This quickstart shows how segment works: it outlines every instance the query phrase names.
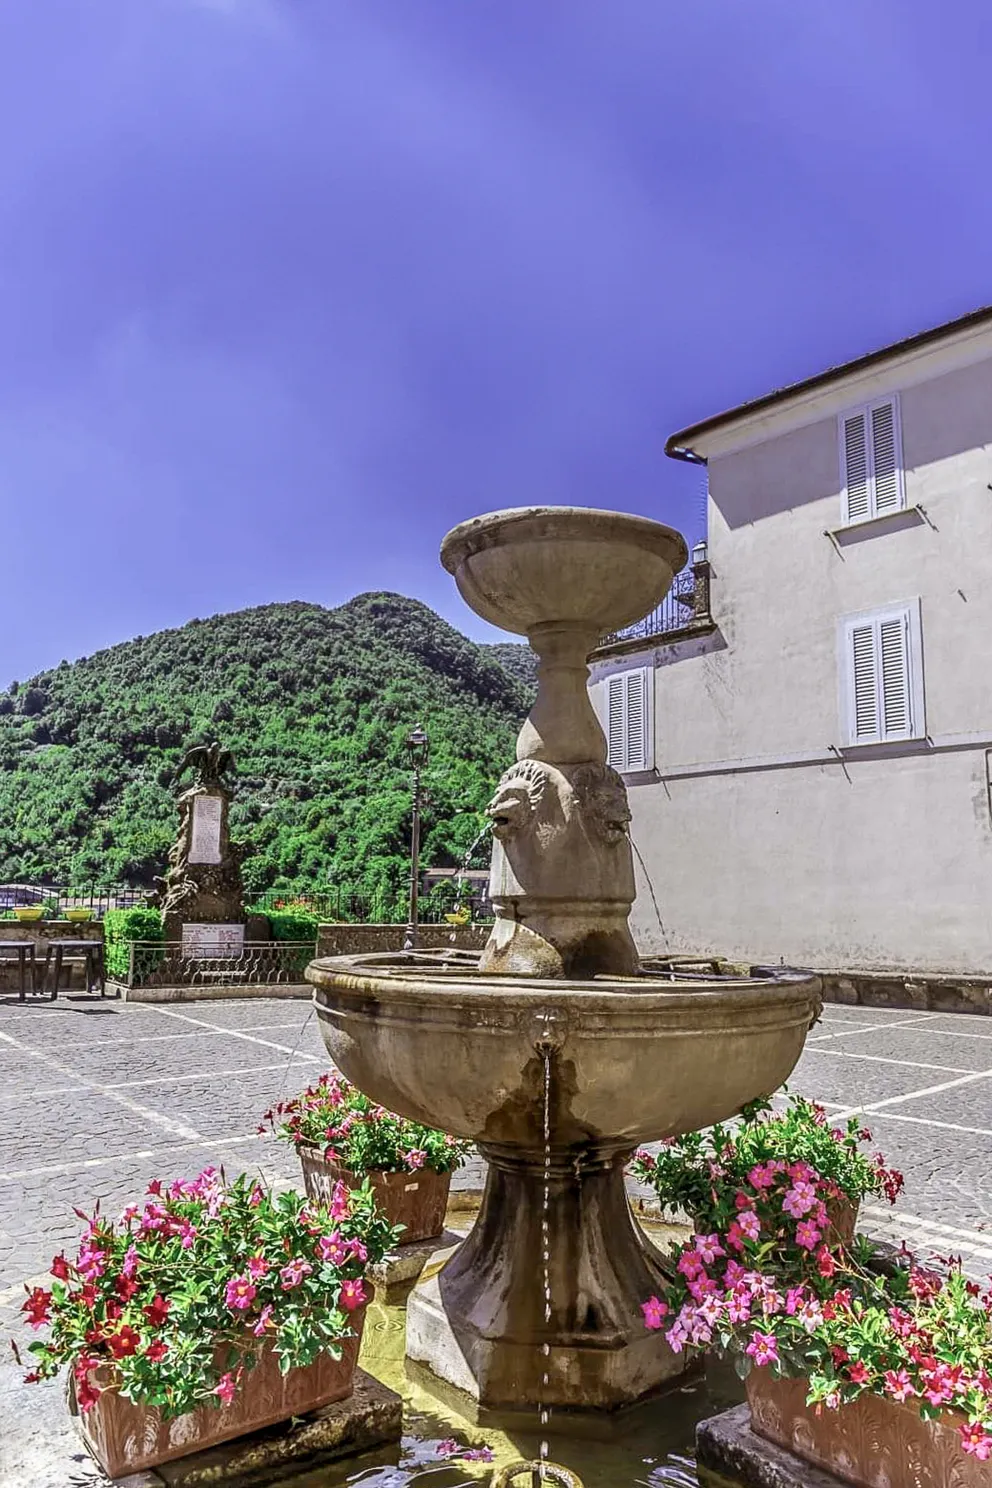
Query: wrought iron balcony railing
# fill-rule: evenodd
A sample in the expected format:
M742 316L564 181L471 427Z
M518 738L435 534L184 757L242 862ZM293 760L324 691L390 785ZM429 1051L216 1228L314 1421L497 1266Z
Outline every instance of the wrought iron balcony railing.
M665 599L643 619L631 625L603 636L593 655L619 648L627 649L638 643L676 639L713 629L714 623L710 610L710 568L705 556L698 556L691 566L678 575Z

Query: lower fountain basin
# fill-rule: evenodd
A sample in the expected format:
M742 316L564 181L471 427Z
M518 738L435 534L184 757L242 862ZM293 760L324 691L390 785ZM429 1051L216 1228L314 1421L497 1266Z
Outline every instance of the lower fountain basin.
M698 1129L736 1114L746 1102L773 1092L789 1077L820 1007L819 981L810 975L788 973L760 979L715 978L673 982L647 976L575 982L477 975L468 957L408 953L316 959L307 970L326 1047L335 1065L361 1089L390 1109L472 1141L532 1149L543 1148L543 1048L554 1052L552 1143L557 1150L607 1141L618 1150Z
M308 967L324 1042L338 1070L384 1106L477 1143L489 1166L482 1206L472 1232L440 1270L424 1277L410 1298L407 1317L407 1355L490 1408L619 1409L683 1377L684 1357L674 1355L662 1334L645 1331L639 1305L665 1284L664 1261L633 1220L624 1186L624 1163L637 1144L693 1130L734 1115L749 1100L770 1094L789 1076L820 1007L819 979L797 974L673 983L648 976L571 983L479 975L467 955L399 953L317 960Z

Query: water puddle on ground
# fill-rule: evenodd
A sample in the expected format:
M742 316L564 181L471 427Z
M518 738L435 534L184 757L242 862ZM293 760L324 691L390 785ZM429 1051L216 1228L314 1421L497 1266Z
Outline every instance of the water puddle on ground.
M474 1422L468 1401L463 1415L455 1391L442 1397L423 1387L419 1371L408 1371L405 1361L405 1310L373 1303L368 1311L360 1365L404 1398L404 1435L400 1443L320 1468L295 1479L286 1488L439 1488L487 1488L503 1466L539 1458L542 1436L548 1439L548 1458L578 1473L585 1488L716 1488L724 1481L696 1469L692 1452L695 1422L741 1401L742 1391L732 1372L722 1370L636 1408L621 1422L600 1417L572 1421L556 1411L549 1426L539 1428L536 1413L493 1424ZM487 1447L493 1452L492 1461L465 1460L457 1453Z

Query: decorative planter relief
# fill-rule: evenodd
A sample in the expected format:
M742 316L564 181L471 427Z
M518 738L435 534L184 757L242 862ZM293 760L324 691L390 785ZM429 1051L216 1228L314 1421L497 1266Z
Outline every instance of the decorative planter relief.
M425 1167L414 1172L370 1172L368 1176L378 1207L390 1225L403 1225L404 1229L397 1243L403 1245L440 1236L443 1232L451 1178L451 1172L440 1173ZM364 1175L325 1161L318 1146L301 1143L298 1148L306 1192L309 1199L330 1205L335 1183L342 1182L350 1189L359 1188L364 1181Z
M958 1429L965 1417L946 1410L938 1419L924 1420L911 1402L901 1403L869 1392L835 1410L823 1409L819 1416L806 1404L807 1380L775 1378L768 1369L754 1369L745 1382L753 1432L858 1488L989 1488L992 1478L990 1464L963 1454Z
M270 1346L262 1346L255 1368L245 1374L235 1399L216 1408L210 1405L165 1421L157 1408L132 1403L111 1389L113 1365L102 1365L92 1373L103 1392L87 1412L78 1416L79 1429L89 1450L109 1478L122 1477L188 1455L347 1398L352 1394L365 1314L364 1307L350 1314L354 1336L344 1341L339 1361L322 1352L312 1364L281 1375L278 1360Z

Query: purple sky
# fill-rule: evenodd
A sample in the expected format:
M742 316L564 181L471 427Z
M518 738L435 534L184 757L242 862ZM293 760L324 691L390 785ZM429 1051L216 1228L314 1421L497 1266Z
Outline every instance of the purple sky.
M701 534L701 476L662 457L664 436L682 424L991 300L990 7L961 0L560 0L29 0L0 9L0 479L3 522L0 682L195 616L293 597L333 605L366 588L419 595L472 635L495 635L468 614L436 560L439 538L457 520L498 506L564 501L641 511Z

